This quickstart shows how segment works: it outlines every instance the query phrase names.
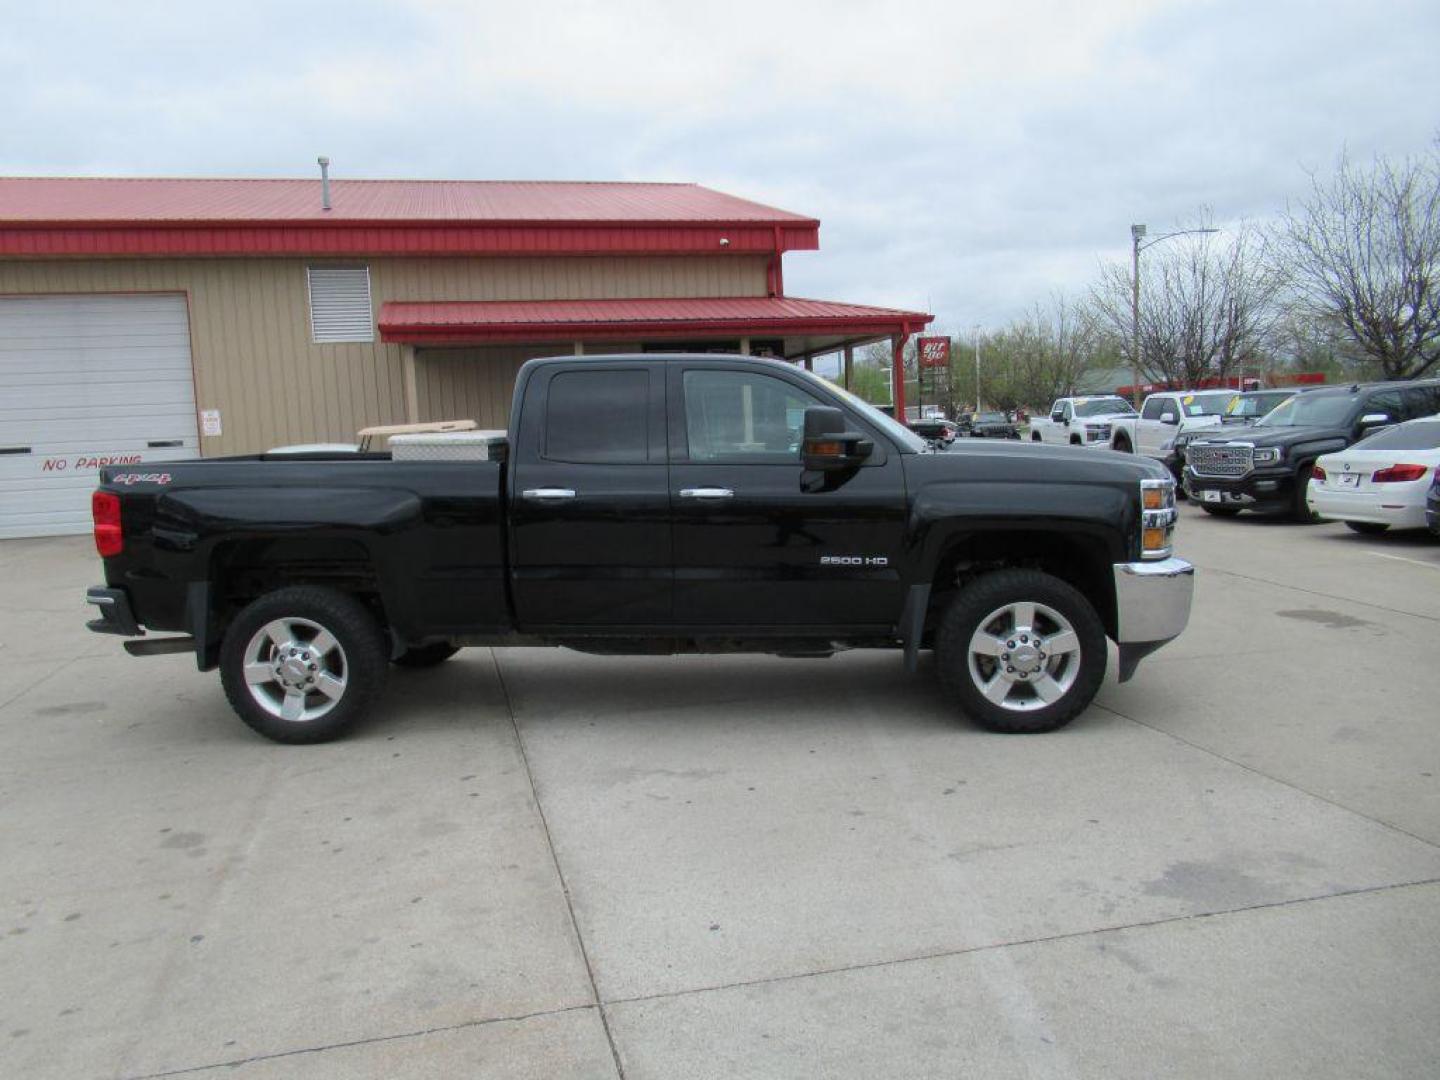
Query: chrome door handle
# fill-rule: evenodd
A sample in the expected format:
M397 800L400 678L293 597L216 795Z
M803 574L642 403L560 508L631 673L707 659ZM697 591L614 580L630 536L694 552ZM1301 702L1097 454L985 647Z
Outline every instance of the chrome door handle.
M533 488L522 490L522 497L528 500L547 502L554 502L572 500L577 496L575 490L564 488Z
M734 493L732 489L716 487L683 488L679 493L682 498L705 499L728 499L733 497Z

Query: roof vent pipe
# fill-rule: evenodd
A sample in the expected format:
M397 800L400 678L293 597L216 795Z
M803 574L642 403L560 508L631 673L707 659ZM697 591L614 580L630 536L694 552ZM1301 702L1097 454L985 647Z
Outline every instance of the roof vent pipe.
M321 156L317 158L321 172L322 194L322 210L327 211L331 210L331 202L328 169L330 162L328 156Z

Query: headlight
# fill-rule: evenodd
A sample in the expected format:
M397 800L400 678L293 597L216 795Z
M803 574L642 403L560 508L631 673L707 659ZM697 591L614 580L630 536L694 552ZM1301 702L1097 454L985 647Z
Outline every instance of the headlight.
M1281 448L1257 448L1253 450L1252 462L1257 465L1273 463L1277 462L1281 459L1282 453Z
M1175 484L1172 478L1146 479L1140 481L1141 516L1142 520L1141 559L1154 560L1167 558L1171 554L1173 530L1178 516L1175 506Z

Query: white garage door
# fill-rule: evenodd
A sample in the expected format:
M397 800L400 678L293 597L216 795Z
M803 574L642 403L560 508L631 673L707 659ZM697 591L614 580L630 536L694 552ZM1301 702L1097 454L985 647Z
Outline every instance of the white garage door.
M0 538L86 532L91 527L89 502L102 464L133 464L199 456L186 300L182 294L141 295L88 295L0 298Z

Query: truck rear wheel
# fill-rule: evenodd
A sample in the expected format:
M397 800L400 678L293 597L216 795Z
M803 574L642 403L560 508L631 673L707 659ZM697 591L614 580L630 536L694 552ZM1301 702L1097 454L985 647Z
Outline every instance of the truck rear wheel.
M1133 451L1130 441L1125 435L1122 434L1115 439L1114 448L1117 452L1132 453Z
M248 726L270 739L285 743L313 743L332 739L363 716L380 695L388 666L384 635L374 617L353 597L332 589L296 585L265 594L245 607L229 626L221 646L220 675L228 701Z
M934 649L942 687L960 709L979 724L996 732L1020 734L1048 732L1063 727L1090 704L1102 683L1107 661L1106 639L1102 623L1089 601L1070 584L1038 570L997 570L977 578L958 592L941 620Z

